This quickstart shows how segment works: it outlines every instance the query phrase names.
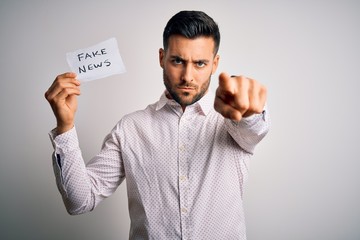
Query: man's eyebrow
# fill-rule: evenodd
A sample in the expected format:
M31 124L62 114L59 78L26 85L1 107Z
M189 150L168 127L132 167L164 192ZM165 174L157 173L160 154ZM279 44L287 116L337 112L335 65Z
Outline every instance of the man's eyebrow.
M171 55L170 58L172 59L176 59L184 61L186 60L181 57L177 55Z
M177 55L171 55L170 57L171 59L175 59L185 62L189 61ZM194 60L191 62L196 63L202 62L207 63L211 61L207 59L196 59L198 60Z
M196 63L201 62L207 63L211 61L210 60L204 59L201 59L193 61Z

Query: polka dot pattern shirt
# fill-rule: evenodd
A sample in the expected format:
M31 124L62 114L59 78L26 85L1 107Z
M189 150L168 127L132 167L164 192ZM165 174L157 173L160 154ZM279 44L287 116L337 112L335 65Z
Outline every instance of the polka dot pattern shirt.
M269 121L266 110L261 114L251 116L237 123L223 117L213 109L214 94L208 93L199 101L188 107L183 111L180 105L162 95L159 101L143 110L124 116L105 139L100 153L85 164L80 150L75 128L63 134L56 136L54 131L50 133L55 151L53 161L57 184L69 214L81 214L92 210L104 199L112 194L126 177L131 226L129 239L174 239L213 240L246 239L246 233L243 206L243 190L248 174L249 160L257 143L265 136L269 128Z

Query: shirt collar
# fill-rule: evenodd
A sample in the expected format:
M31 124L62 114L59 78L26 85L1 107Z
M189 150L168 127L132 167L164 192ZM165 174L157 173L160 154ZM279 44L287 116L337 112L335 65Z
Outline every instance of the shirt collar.
M200 100L189 106L187 107L196 106L194 107L199 106L201 110L204 115L207 115L212 108L213 108L214 95L209 89L208 91ZM164 91L159 100L156 106L156 111L157 111L161 109L167 104L171 106L175 106L175 105L179 106L179 105L175 100L167 98L166 95L167 91Z

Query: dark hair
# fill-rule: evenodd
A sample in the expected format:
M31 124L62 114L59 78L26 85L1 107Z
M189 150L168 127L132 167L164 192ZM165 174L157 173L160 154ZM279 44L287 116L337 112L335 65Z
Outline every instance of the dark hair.
M181 11L174 15L168 22L164 30L163 35L163 46L166 51L168 47L168 39L173 35L180 35L185 37L189 39L194 39L201 36L212 37L214 41L215 45L214 51L215 55L218 51L220 42L220 34L218 26L211 17L210 17L205 13L201 11Z

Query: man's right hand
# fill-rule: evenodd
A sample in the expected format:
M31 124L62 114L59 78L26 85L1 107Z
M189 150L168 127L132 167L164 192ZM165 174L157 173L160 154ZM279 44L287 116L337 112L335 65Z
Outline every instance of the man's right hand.
M50 87L45 93L45 97L50 104L56 118L57 122L57 134L63 133L71 129L74 125L75 113L77 109L77 96L80 95L80 82L76 78L76 73L63 73L65 74L58 75L53 83Z

